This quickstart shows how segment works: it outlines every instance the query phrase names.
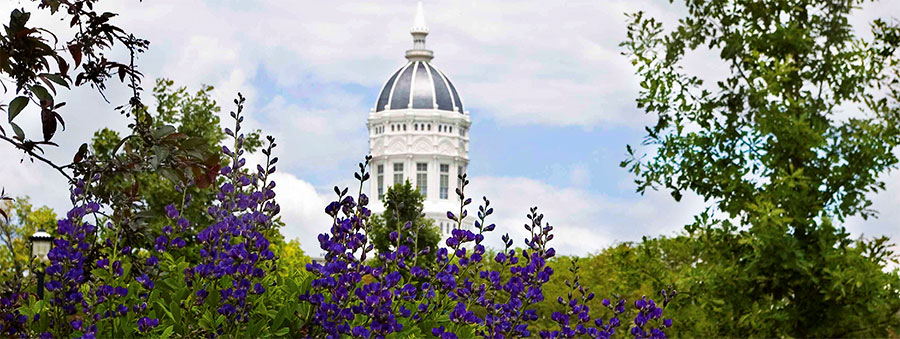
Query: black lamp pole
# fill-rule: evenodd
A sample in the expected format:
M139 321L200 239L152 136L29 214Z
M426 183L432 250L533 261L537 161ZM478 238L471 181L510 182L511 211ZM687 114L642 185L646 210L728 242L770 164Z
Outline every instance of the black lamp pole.
M40 268L37 272L37 294L39 299L43 299L44 291L44 276L45 272L44 263L50 250L53 236L41 229L28 238L32 241L32 256L38 259L41 263Z
M37 293L38 299L43 299L44 295L44 266L42 262L40 271L37 272L37 283L38 285L37 289Z

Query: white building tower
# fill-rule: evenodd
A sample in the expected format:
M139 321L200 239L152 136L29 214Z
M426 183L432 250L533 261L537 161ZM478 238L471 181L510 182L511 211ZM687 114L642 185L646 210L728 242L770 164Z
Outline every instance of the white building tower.
M464 110L458 92L447 76L429 63L433 58L433 51L426 49L425 41L429 31L426 25L421 1L419 1L411 33L413 37L413 48L406 51L407 63L393 74L384 85L368 118L369 146L372 157L372 173L370 197L379 197L372 207L374 212L383 212L384 208L381 201L388 188L395 184L408 180L425 196L424 212L445 235L456 225L446 218L447 210L458 214L459 202L455 190L458 186L458 173L465 173L468 163L468 132L471 122L468 112ZM466 220L466 229L471 226L474 212Z

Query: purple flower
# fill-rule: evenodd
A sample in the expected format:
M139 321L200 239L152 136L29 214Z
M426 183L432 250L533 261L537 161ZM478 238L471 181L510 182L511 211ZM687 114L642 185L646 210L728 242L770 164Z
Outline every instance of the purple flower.
M487 254L482 242L495 225L485 226L485 217L493 212L487 200L479 207L475 227L478 233L462 228L454 228L444 242L446 247L435 249L435 260L426 266L418 256L426 252L411 249L406 243L415 237L416 228L409 223L403 230L413 233L410 237L394 230L388 237L396 250L377 254L381 266L372 266L366 256L374 247L367 243L369 224L366 198L360 194L353 196L336 187L337 198L324 209L333 221L329 231L318 236L319 246L324 252L325 261L309 263L306 268L313 276L311 288L298 299L310 304L311 325L320 328L323 337L385 337L402 329L405 323L434 323L443 317L456 325L476 325L478 337L497 338L526 337L531 335L530 324L541 317L531 306L544 300L543 285L549 281L554 272L547 262L556 256L556 251L548 246L553 228L542 221L543 217L534 207L529 214L531 224L525 227L530 234L522 250L513 250L513 240L507 235L501 237L506 247L495 255L493 268L479 265ZM558 298L567 311L553 313L550 318L559 325L559 330L541 331L541 336L555 338L592 337L609 338L621 324L616 316L605 324L602 318L593 319L585 302L596 297L577 282L568 298ZM665 336L661 330L646 327L650 319L658 319L663 313L652 301L643 299L635 303L640 310L635 322L641 335ZM453 221L465 220L467 214L465 208L472 200L465 198L464 188L467 181L462 177L463 185L456 191L462 202L459 216L449 211L446 216ZM219 309L221 314L228 314L233 301L243 299L246 295L232 292L221 299L226 303ZM432 327L432 335L441 338L457 338L443 326ZM613 304L606 298L602 303L619 314L624 312L625 300ZM356 176L362 185L368 177L366 159ZM249 245L232 245L245 252ZM267 249L259 252L260 258L267 258ZM207 239L218 239L219 233L210 235ZM227 220L219 224L228 227Z
M166 236L164 235L159 235L155 240L155 248L156 250L161 252L166 250L168 244L168 240Z
M179 213L174 204L170 204L165 207L166 215L168 218L173 219L178 218L179 214Z
M138 328L141 333L146 332L158 326L159 324L159 320L155 318L141 317L137 322Z
M120 261L117 260L113 262L113 267L114 275L118 277L118 276L122 276L124 273L122 266Z
M143 274L140 276L135 278L136 281L140 283L147 289L153 289L155 285L153 281L149 278L147 274Z
M397 231L392 231L389 235L389 239L392 243L397 241L399 235Z

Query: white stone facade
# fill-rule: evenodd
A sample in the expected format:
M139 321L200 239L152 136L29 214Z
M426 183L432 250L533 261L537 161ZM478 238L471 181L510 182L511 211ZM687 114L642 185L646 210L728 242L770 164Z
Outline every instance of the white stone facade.
M468 164L468 147L469 143L468 130L471 123L467 115L452 112L422 109L405 109L370 113L368 123L370 137L371 171L370 197L382 197L389 187L406 179L425 196L424 211L427 217L435 220L435 224L445 232L449 230L449 221L446 216L447 210L458 214L459 201L455 191L459 184L458 175L466 172Z
M470 116L464 109L456 90L443 73L429 64L434 54L424 46L427 33L420 3L413 28L414 48L406 52L409 62L394 74L384 87L368 117L369 147L372 159L369 197L373 198L372 208L374 212L384 212L381 199L388 189L396 183L407 180L425 196L424 211L426 217L432 219L445 236L456 224L447 218L446 211L459 214L459 199L455 192L459 184L458 175L467 171L468 163ZM464 227L471 228L474 211L470 211Z

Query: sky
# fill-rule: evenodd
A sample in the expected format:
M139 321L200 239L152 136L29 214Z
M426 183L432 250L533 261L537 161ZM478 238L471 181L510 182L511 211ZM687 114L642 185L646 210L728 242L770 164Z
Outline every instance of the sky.
M677 203L665 192L635 193L634 177L617 165L625 158L625 145L640 145L644 126L654 121L635 106L639 80L618 45L625 37L626 13L642 11L672 28L684 9L665 0L605 1L424 1L425 16L430 30L426 45L436 54L432 63L453 81L470 116L470 196L488 196L496 210L492 222L499 226L493 244L499 244L499 235L508 232L521 245L528 208L537 205L556 231L555 246L561 254L585 255L619 242L640 240L642 236L675 235L710 203L690 194ZM156 0L150 1L102 1L98 9L119 13L117 25L152 43L138 61L147 90L156 78L166 77L194 91L204 84L215 86L213 96L222 107L224 124L237 92L248 98L246 127L261 129L278 140L279 171L275 178L287 238L298 238L307 254L318 254L316 234L327 232L330 222L323 208L333 197L332 186L353 186L353 171L367 153L366 118L382 85L405 61L403 53L413 45L410 32L416 1L251 1ZM103 126L126 132L127 119L112 109L128 100L129 90L120 84L110 84L109 104L88 87L61 93L68 129L53 138L62 146L48 151L48 157L66 164L81 143ZM28 195L36 205L47 205L61 212L70 208L65 180L46 165L31 162L9 146L1 146L0 183L12 196ZM884 177L888 189L872 196L879 219L852 218L843 224L855 236L900 236L900 176L895 171ZM900 15L899 2L884 1L866 5L850 18L863 36L868 21L887 14ZM698 53L685 60L684 69L710 79L724 76L728 70L705 53ZM32 17L35 23L65 30L67 24L39 10ZM32 0L0 3L0 13L9 13L13 7L34 8ZM27 133L40 135L39 119L19 119ZM12 98L9 93L0 96L4 102ZM22 117L36 116L26 109Z

